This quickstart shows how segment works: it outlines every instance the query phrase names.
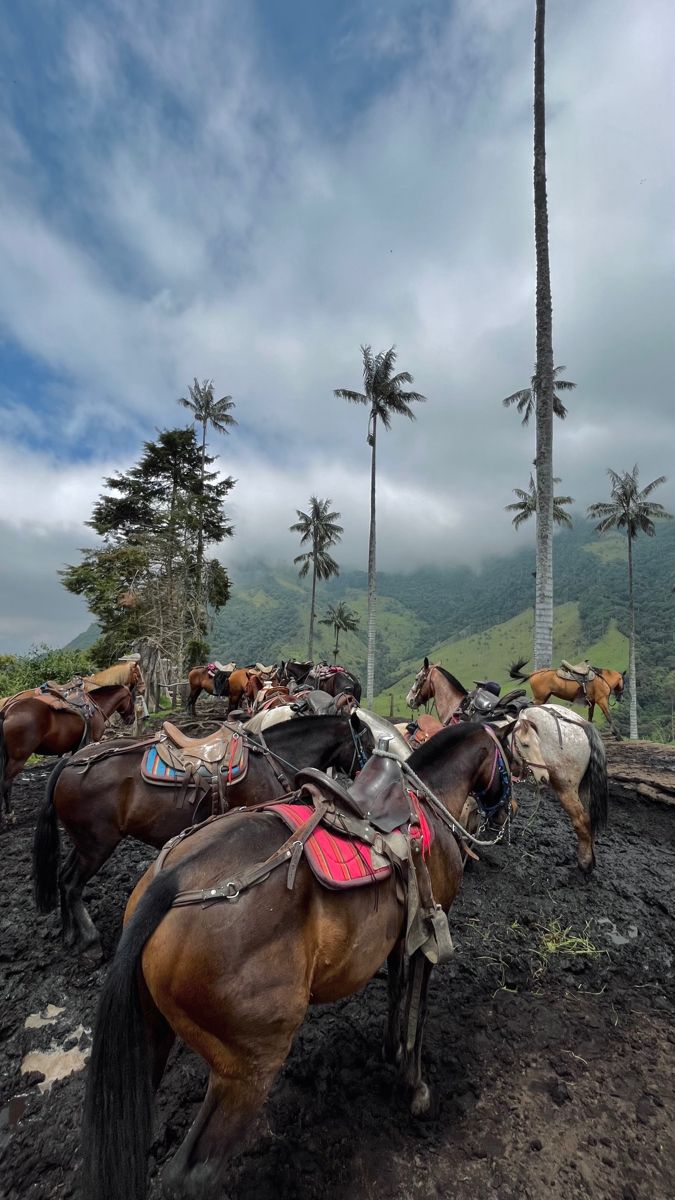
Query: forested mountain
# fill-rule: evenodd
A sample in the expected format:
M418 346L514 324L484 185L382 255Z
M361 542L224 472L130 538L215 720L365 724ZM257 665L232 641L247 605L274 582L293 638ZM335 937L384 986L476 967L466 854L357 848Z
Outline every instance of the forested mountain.
M378 613L377 708L387 713L393 694L395 708L400 713L402 698L426 653L467 680L487 674L505 683L510 660L531 651L534 555L533 548L523 548L510 555L490 558L477 570L466 567L425 568L409 574L378 572ZM625 540L618 535L596 536L589 524L578 518L573 529L560 531L555 537L555 657L580 657L591 651L598 664L624 669L627 665L627 573ZM233 659L240 663L306 656L310 589L298 580L294 570L256 564L233 574L232 598L214 620L211 641L213 655L224 661ZM659 527L656 538L639 538L635 547L640 735L671 739L671 702L675 692L675 524ZM360 617L359 632L340 635L340 660L363 676L366 656L366 572L343 571L339 577L318 586L317 613L321 619L329 605L343 599ZM332 658L333 631L320 623L316 628L315 657ZM617 709L620 726L627 714Z

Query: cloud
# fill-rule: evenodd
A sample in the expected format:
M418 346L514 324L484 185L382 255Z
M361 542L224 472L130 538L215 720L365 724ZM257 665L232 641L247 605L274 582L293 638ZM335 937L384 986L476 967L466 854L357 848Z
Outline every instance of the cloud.
M503 506L529 475L534 438L499 401L530 378L534 356L534 277L531 184L531 4L523 0L346 6L337 14L313 12L308 34L299 11L288 9L286 40L271 11L201 0L191 6L112 0L96 9L85 4L49 27L36 50L42 91L33 96L14 34L11 104L0 122L2 222L0 226L0 330L22 365L4 374L0 521L13 529L14 560L35 559L37 529L75 538L110 465L129 464L156 427L185 419L173 402L196 373L235 396L239 426L217 449L239 482L231 500L238 534L224 555L235 563L251 552L291 558L295 548L286 528L312 492L331 496L345 518L344 562L365 563L368 491L365 414L332 398L334 386L360 386L359 343L399 346L399 361L428 399L414 425L398 421L380 445L378 538L382 566L454 561L515 544ZM582 9L550 9L547 34L548 164L555 355L578 385L566 424L556 424L556 472L580 506L604 495L606 466L629 467L637 457L645 480L668 469L663 447L673 444L671 323L675 250L669 235L675 179L672 154L664 152L664 116L674 100L669 48L675 19L665 0L642 6L601 0ZM51 501L39 510L45 482Z

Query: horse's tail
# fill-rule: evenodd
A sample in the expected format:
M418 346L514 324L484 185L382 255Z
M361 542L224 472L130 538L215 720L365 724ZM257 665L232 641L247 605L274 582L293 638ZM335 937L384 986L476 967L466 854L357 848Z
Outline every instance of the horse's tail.
M60 837L57 817L54 801L54 794L59 777L70 762L70 758L62 758L53 769L47 783L44 804L39 814L33 840L32 858L33 868L33 890L36 906L39 912L44 913L52 911L56 906L58 899L58 869L60 857Z
M589 742L590 752L589 762L579 788L579 794L589 812L592 834L595 835L597 831L606 825L608 816L608 781L606 765L606 754L603 741L595 726L588 722L584 722L584 729Z
M124 932L105 980L98 1004L84 1106L82 1144L84 1148L85 1194L93 1200L144 1200L146 1193L147 1161L152 1132L152 1088L148 1030L141 1000L139 973L140 959L144 946L170 908L179 888L177 871L167 871L156 878L148 889Z
M531 673L522 671L522 668L528 663L528 658L526 657L515 661L509 668L509 675L511 678L525 681L529 680Z
M4 709L0 711L0 809L1 811L4 794L5 783L6 765L8 761L8 757L4 734L4 725L5 713Z

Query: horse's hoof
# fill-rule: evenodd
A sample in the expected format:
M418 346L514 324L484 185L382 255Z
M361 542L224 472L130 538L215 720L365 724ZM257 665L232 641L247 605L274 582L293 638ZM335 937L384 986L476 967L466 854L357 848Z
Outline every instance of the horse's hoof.
M80 962L85 966L91 968L97 967L101 964L103 956L102 946L99 938L80 945L79 950L79 954Z
M428 1114L431 1106L431 1094L429 1088L426 1083L422 1082L415 1087L410 1104L410 1108L411 1114L415 1117L422 1117Z

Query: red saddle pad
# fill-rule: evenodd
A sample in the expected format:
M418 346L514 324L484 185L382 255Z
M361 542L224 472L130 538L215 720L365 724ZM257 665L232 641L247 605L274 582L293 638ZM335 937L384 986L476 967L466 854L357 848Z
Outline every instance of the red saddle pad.
M319 882L328 888L341 890L372 884L388 878L392 869L388 862L383 864L379 858L374 862L371 846L350 836L340 834L320 824L311 834L305 844L305 853L311 868ZM291 830L299 828L311 815L314 810L310 804L279 802L266 806L266 810L276 812ZM420 826L410 828L411 836L422 836L424 854L428 852L432 839L432 831L415 797L414 805L420 819Z

